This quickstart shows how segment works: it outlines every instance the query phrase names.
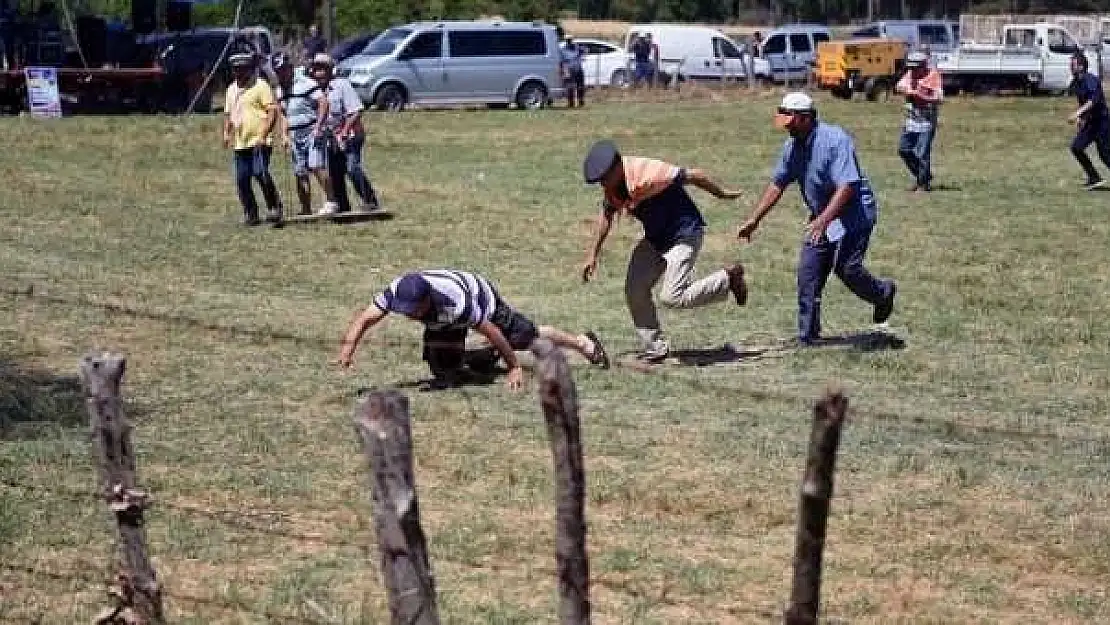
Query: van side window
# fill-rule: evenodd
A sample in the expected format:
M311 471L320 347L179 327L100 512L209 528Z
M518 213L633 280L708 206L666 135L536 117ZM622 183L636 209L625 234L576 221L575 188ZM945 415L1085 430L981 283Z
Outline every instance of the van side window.
M808 34L803 33L790 34L790 40L791 52L795 53L804 52L810 52L812 49Z
M786 49L786 41L784 35L779 34L769 37L765 42L762 50L763 54L778 54L785 53Z
M442 31L430 31L418 34L406 47L403 53L406 58L413 59L440 58L442 52Z
M523 56L546 56L546 44L542 31L510 31L460 30L450 32L448 37L450 57Z
M741 59L742 57L739 51L732 43L719 37L713 37L714 55L717 58L724 58Z
M919 43L934 46L948 46L950 43L947 30L944 26L938 25L923 24L919 26Z
M1050 28L1047 33L1048 47L1051 52L1058 54L1073 54L1079 51L1080 47L1070 35L1062 29L1056 28Z
M1004 44L1008 46L1020 46L1031 47L1035 45L1035 31L1032 29L1018 29L1017 28L1006 31Z
M826 41L830 41L830 36L828 33L820 32L813 32L813 40L815 44Z

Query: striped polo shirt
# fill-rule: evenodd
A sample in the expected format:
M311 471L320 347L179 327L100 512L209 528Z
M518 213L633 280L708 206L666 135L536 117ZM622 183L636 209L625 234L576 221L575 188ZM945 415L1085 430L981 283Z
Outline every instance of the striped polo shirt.
M681 238L701 234L706 223L697 207L685 190L686 170L660 160L636 157L622 157L627 195L606 192L604 203L609 210L620 211L635 217L643 224L646 239L658 252L665 253Z
M290 130L295 131L310 128L315 124L321 100L326 97L324 90L313 80L306 77L296 77L288 92L283 88L279 87L278 92L278 99L282 107L283 113L288 121Z
M431 296L432 304L431 309L422 321L427 328L434 330L473 328L491 319L500 299L495 288L488 279L473 273L447 269L435 269L416 272L428 282L432 290ZM383 311L392 312L396 288L402 278L398 277L374 299L374 304Z

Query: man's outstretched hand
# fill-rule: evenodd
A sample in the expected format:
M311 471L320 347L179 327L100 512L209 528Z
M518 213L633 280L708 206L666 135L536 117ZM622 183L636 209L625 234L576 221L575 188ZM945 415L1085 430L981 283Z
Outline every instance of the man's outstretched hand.
M757 221L749 219L740 226L737 236L741 240L750 243L752 236L758 227L759 223Z

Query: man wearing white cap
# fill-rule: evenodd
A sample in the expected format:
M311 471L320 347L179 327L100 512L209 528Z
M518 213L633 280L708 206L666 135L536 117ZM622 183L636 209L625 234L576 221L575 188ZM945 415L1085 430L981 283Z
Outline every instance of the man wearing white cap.
M353 187L362 201L361 211L372 211L380 208L376 193L362 166L361 155L366 136L362 121L363 103L348 79L334 77L334 60L326 53L314 55L310 68L313 78L324 87L328 101L328 125L331 135L327 157L329 174L339 212L350 212L351 206L346 190L346 179L350 178Z
M873 305L873 322L885 323L893 311L896 286L893 280L879 280L869 273L863 263L877 215L877 202L869 183L860 166L852 138L841 127L818 121L813 100L806 93L794 92L785 96L775 115L775 124L791 134L784 145L780 160L762 197L749 218L739 229L739 238L749 241L762 220L777 203L790 183L797 182L809 215L797 271L799 315L798 322L798 341L801 346L815 345L821 337L820 306L822 293L830 273L834 272L855 295Z
M935 137L939 106L943 99L943 87L940 72L928 66L928 56L922 51L914 51L907 56L906 63L907 71L895 86L895 92L905 95L905 119L899 145L899 154L914 177L915 182L911 190L917 192L930 192L932 182L931 159L932 144Z

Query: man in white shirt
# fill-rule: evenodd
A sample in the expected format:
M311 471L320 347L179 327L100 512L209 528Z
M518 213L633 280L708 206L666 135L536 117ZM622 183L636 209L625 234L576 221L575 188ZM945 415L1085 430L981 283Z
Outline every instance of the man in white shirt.
M348 177L363 203L361 209L365 211L377 210L380 206L374 189L361 164L361 153L366 137L361 118L364 107L361 99L347 79L333 77L334 61L328 54L317 54L313 59L310 69L311 75L326 90L329 106L327 125L330 132L328 155L328 166L339 212L347 212L351 210L345 183Z

